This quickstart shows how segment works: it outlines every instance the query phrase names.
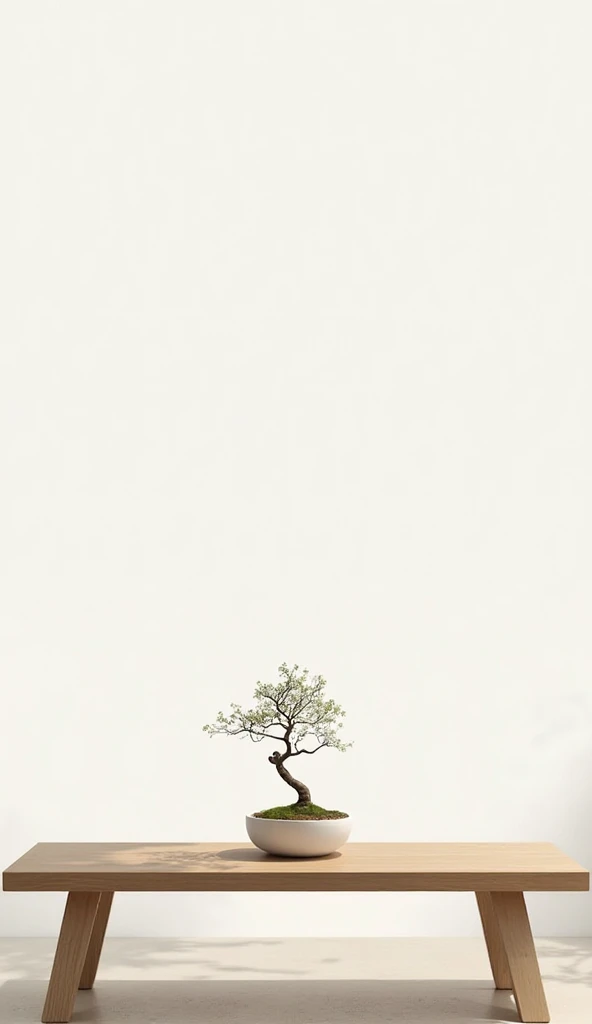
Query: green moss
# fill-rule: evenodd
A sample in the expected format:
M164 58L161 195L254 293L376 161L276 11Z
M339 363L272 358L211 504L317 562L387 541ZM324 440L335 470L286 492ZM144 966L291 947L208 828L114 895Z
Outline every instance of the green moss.
M333 810L327 810L313 803L306 803L300 804L296 803L291 805L275 807L255 813L254 816L267 819L290 820L327 820L345 818L349 816L344 812Z

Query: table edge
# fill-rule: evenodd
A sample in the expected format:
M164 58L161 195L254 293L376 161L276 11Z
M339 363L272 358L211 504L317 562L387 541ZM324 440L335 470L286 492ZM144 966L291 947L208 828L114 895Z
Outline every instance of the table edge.
M502 891L581 892L590 890L590 880L588 871L575 869L562 872L414 872L342 872L334 874L310 871L302 874L276 871L272 875L222 872L218 873L141 872L132 874L113 872L103 873L81 872L3 872L3 888L5 892L83 891L136 892L288 892L374 892L428 891L455 892Z

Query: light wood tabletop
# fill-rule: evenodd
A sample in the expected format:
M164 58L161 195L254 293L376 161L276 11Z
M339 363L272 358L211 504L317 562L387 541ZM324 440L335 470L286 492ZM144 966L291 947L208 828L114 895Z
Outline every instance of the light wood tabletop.
M354 843L327 857L295 859L268 856L248 843L39 843L3 872L3 888L8 891L66 891L68 896L42 1018L45 1024L70 1021L78 988L93 988L114 892L139 891L218 891L222 892L291 891L470 891L475 893L495 985L513 991L520 1020L545 1024L549 1016L523 893L530 891L583 891L589 888L589 873L555 847L547 843Z
M550 843L351 843L335 854L316 858L289 859L267 855L247 843L224 844L214 843L39 843L3 872L3 889L10 891L263 891L533 891L587 890L589 886L589 873Z

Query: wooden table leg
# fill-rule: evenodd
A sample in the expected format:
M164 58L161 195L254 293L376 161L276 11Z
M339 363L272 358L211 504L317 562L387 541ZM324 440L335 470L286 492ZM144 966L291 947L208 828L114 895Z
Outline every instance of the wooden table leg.
M513 985L508 962L490 892L476 892L476 897L492 972L496 988L503 990L511 990Z
M87 952L101 893L71 892L68 896L41 1021L45 1024L62 1024L69 1021L72 1014L74 1002Z
M97 911L79 985L79 989L92 989L96 975L109 918L114 893L110 892L101 892Z
M543 987L523 893L519 892L492 892L491 899L509 966L515 1000L521 1021L533 1024L547 1024L550 1018Z

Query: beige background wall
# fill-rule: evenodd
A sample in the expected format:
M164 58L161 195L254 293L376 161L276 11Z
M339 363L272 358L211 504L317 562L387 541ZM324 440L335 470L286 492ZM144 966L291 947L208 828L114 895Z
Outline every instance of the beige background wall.
M352 811L357 840L550 839L592 863L590 353L591 10L587 3L227 2L24 2L0 12L0 100L2 111L0 426L2 436L0 854L6 864L38 840L241 839L243 813L285 797L260 747L205 738L200 726L231 699L241 700L285 658L321 670L348 711L349 754L322 753L305 765L314 798ZM137 895L120 899L112 924L118 934L467 934L478 928L472 899L459 896L284 897L281 923L276 897ZM0 932L47 935L57 929L61 897L2 895ZM533 898L533 922L539 934L592 933L591 899L579 894Z

